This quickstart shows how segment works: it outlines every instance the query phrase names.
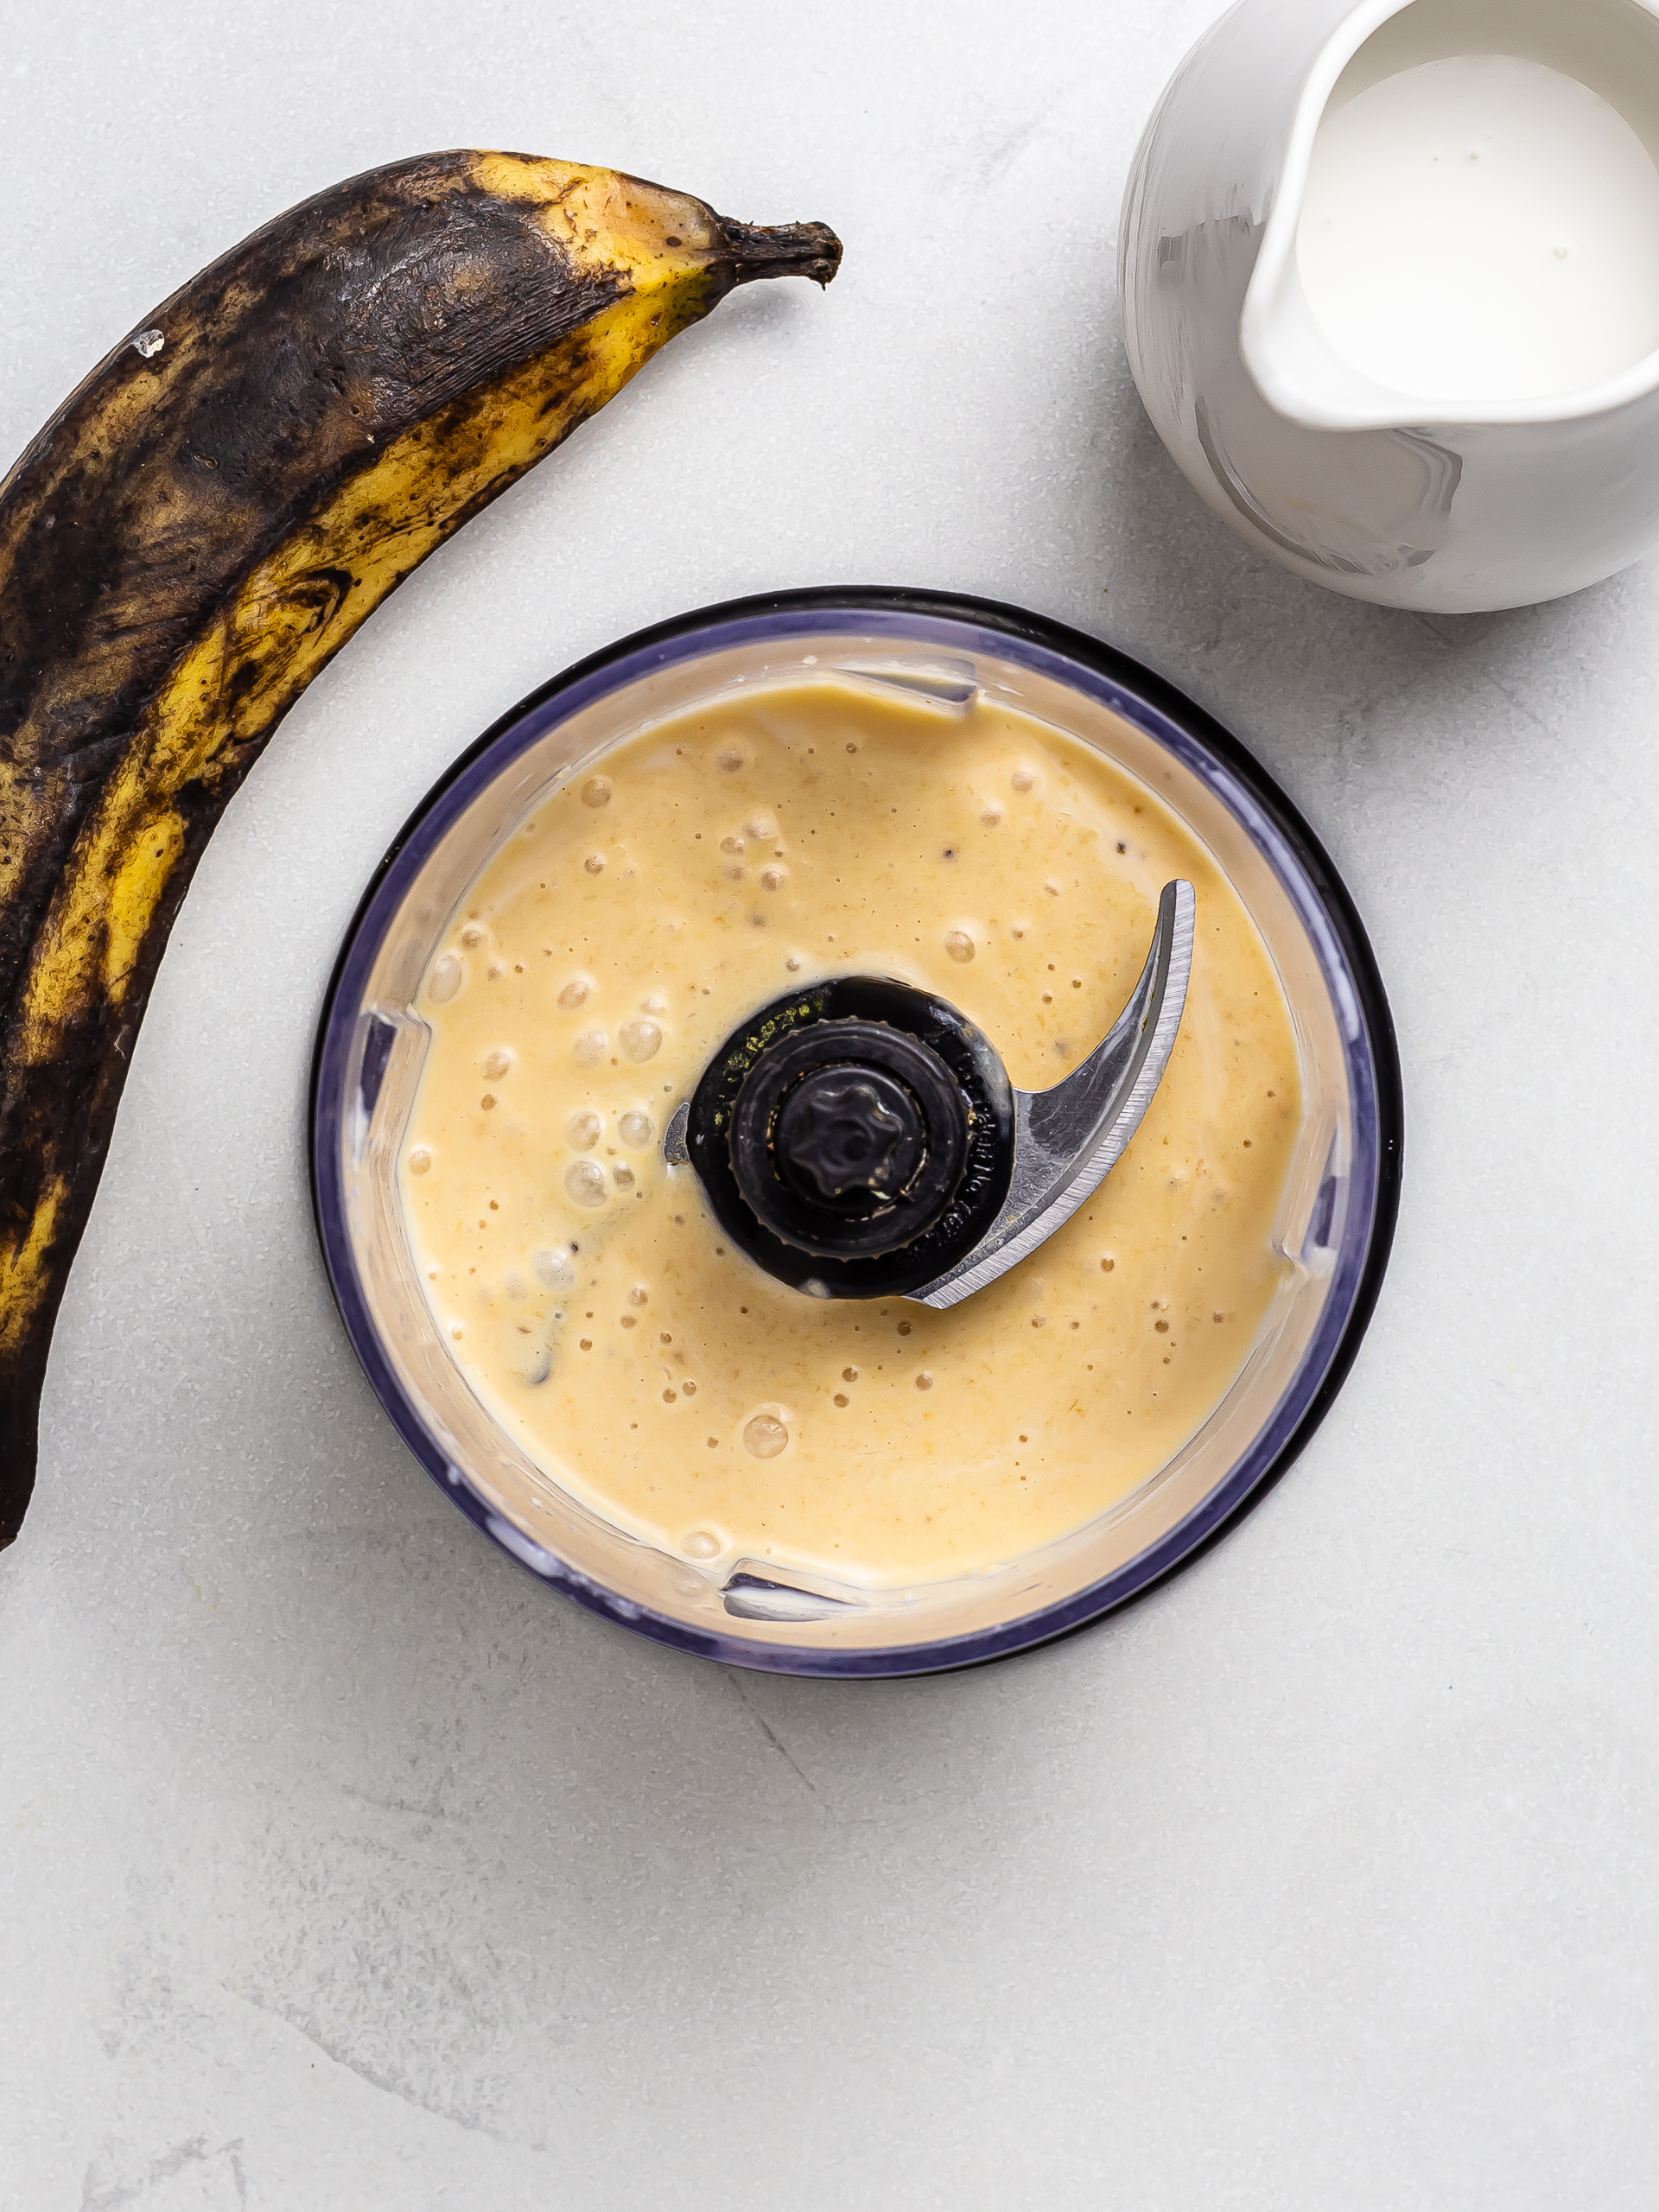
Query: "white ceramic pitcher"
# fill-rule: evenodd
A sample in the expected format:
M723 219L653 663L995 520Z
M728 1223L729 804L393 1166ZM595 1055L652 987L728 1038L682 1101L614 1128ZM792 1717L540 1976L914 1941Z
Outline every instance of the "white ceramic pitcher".
M1253 544L1305 576L1354 597L1427 611L1470 612L1530 603L1576 590L1614 573L1659 543L1659 353L1592 389L1556 398L1467 409L1459 421L1427 421L1335 355L1309 308L1297 269L1296 238L1314 137L1328 105L1406 67L1455 55L1501 53L1548 64L1608 99L1659 160L1659 0L1241 0L1196 45L1165 91L1136 154L1126 195L1120 240L1120 291L1130 367L1158 433L1203 498Z

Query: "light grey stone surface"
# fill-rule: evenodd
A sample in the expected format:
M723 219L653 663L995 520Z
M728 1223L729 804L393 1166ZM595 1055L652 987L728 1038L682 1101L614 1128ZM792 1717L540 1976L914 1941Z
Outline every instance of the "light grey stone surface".
M416 576L292 715L209 849L162 973L54 1351L37 1503L0 1573L0 2203L21 2212L400 2212L765 2206L1297 2212L1451 2206L1647 2208L1658 2162L1658 1243L1652 894L1659 864L1659 571L1648 567L1565 604L1497 618L1432 621L1349 604L1263 566L1198 505L1147 429L1121 355L1112 276L1118 193L1139 126L1208 0L683 7L216 4L9 9L0 77L6 164L0 448L14 453L105 347L216 251L327 181L413 149L481 142L612 162L695 190L746 219L826 218L848 246L839 283L741 294ZM1392 1274L1357 1369L1313 1448L1244 1529L1150 1603L1054 1651L965 1678L857 1689L740 1676L675 1657L566 1607L477 1536L402 1452L350 1360L312 1246L301 1147L306 1059L334 950L382 845L454 753L533 683L632 626L742 590L825 581L912 582L1009 597L1103 633L1180 682L1255 747L1327 839L1370 923L1399 1019L1410 1108L1408 1185Z

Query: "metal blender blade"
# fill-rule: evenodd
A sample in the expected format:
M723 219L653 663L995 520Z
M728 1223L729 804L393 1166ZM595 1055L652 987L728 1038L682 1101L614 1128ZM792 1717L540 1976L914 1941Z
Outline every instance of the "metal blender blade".
M1147 1110L1170 1058L1184 1009L1194 944L1195 895L1192 884L1178 879L1163 888L1151 950L1131 999L1104 1040L1073 1073L1046 1091L1014 1093L1015 1138L1011 1184L1004 1206L985 1237L966 1256L932 1281L906 1294L911 1300L941 1310L955 1305L1003 1274L1041 1244L1087 1199L1119 1160Z

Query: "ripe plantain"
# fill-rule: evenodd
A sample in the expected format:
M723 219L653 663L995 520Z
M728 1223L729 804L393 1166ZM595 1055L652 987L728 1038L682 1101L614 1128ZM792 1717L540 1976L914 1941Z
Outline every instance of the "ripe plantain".
M508 154L458 150L398 162L337 186L276 219L197 276L93 371L0 483L0 1546L15 1536L34 1481L39 1404L52 1327L101 1170L134 1039L173 919L213 826L285 711L377 605L429 553L610 398L660 346L746 281L795 273L828 283L842 248L820 224L763 230L722 219L699 201L613 172Z

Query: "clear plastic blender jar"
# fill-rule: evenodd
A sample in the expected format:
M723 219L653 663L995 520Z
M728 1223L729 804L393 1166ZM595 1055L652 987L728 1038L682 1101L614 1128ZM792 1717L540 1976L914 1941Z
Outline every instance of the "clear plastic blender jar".
M341 954L322 1019L312 1082L311 1160L318 1230L341 1316L370 1381L405 1443L465 1513L539 1577L592 1610L683 1650L750 1667L829 1676L891 1675L948 1669L1027 1649L1098 1618L1174 1570L1236 1517L1296 1453L1338 1388L1369 1317L1389 1255L1402 1159L1401 1080L1386 1001L1361 925L1332 866L1290 804L1237 743L1172 688L1096 641L1014 609L919 592L830 590L782 594L699 612L627 640L569 671L513 711L462 758L407 825L366 894ZM395 1172L429 1034L415 1002L423 975L479 870L547 792L662 715L797 678L809 668L959 702L983 691L1097 749L1147 785L1208 849L1238 893L1273 959L1294 1020L1306 1110L1273 1241L1288 1266L1234 1383L1196 1434L1130 1497L1065 1538L988 1571L900 1590L859 1588L750 1560L710 1572L613 1526L534 1463L476 1396L433 1319L416 1276Z

